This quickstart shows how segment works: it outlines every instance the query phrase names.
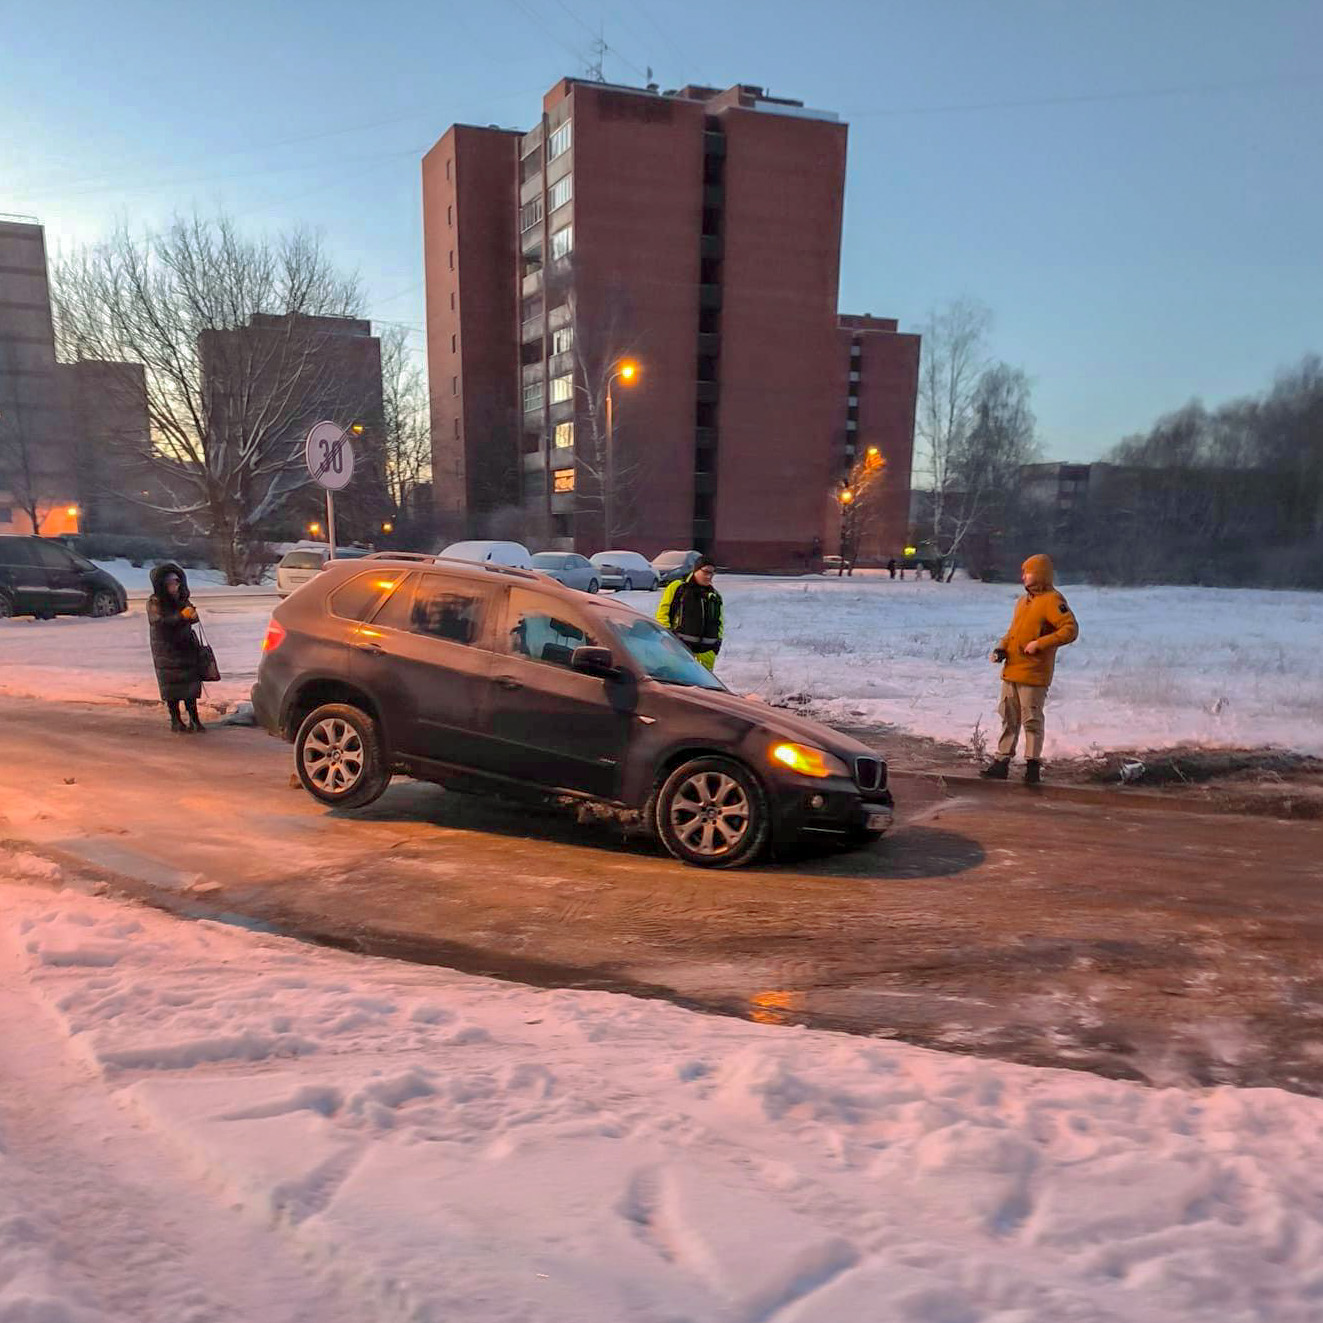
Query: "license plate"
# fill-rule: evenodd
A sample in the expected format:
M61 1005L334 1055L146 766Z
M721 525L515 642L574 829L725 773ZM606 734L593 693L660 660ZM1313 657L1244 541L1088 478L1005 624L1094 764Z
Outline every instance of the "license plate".
M869 811L866 820L866 830L873 831L886 830L891 825L893 816L890 810Z

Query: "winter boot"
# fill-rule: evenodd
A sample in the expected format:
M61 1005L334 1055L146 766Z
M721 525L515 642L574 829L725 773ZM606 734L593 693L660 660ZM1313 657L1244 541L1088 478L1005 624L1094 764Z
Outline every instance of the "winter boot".
M1041 767L1041 762L1037 760L1028 760L1025 765L1024 784L1035 786L1042 784Z
M203 724L197 716L192 716L188 727L189 733L206 733L207 728Z
M170 730L174 733L188 733L188 728L180 718L176 716L171 716Z
M991 762L980 771L979 776L984 779L991 780L1007 780L1009 775L1009 759L999 758Z

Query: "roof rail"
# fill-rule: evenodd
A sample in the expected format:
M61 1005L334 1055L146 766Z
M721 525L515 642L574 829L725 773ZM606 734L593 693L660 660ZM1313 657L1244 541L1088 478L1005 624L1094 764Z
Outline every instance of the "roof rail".
M429 553L382 551L376 551L358 559L388 559L415 562L431 562L439 558Z

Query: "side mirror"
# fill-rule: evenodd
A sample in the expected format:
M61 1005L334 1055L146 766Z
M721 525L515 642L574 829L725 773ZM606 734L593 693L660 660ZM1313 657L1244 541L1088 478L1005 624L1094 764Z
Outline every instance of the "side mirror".
M571 669L607 679L615 678L620 674L610 649L596 646L581 646L574 649L571 659Z

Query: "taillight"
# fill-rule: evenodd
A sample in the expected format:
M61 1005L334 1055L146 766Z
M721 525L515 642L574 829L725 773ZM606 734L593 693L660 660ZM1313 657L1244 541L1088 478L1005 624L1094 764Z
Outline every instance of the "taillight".
M286 629L273 618L270 622L262 643L262 649L264 653L273 651L279 647L286 637Z

